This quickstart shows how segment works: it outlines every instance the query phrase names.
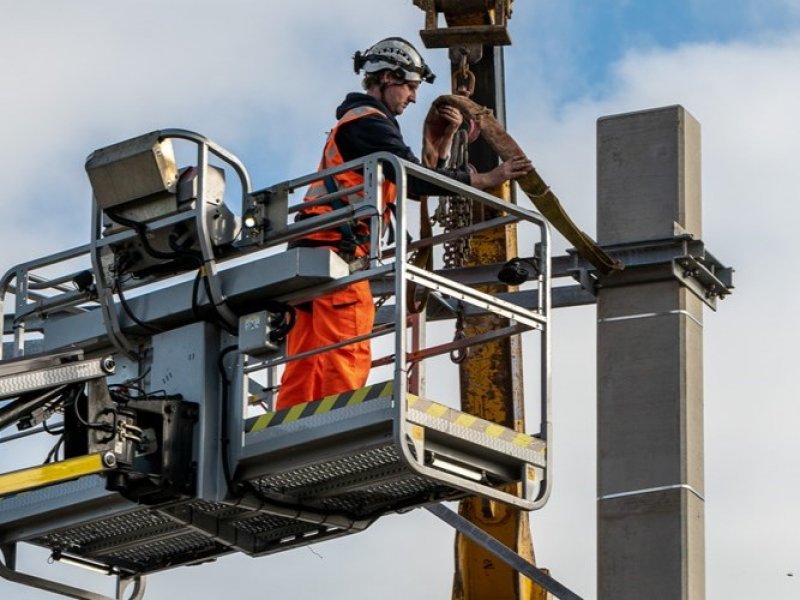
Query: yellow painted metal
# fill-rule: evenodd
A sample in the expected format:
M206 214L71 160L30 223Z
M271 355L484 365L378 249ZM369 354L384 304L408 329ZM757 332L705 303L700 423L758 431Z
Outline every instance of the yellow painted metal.
M456 538L456 569L454 579L453 600L475 600L489 598L500 600L548 600L553 597L529 579L516 572L489 552L459 534ZM460 503L459 513L528 560L534 562L528 514L511 508L503 504L474 497Z
M444 14L448 27L476 25L495 24L504 26L512 11L513 0L414 0L414 4L426 12L426 28L431 30L437 27L436 18L438 12Z
M461 392L461 407L464 412L524 432L524 408L522 384L522 348L519 336L471 347L468 357L460 368ZM415 0L415 4L426 12L426 29L420 32L427 47L451 47L465 44L480 45L504 45L510 43L505 22L511 13L512 0ZM452 600L549 600L550 594L462 535L457 533L455 545L455 569ZM460 503L459 513L526 559L534 563L534 556L528 514L499 503L472 496ZM468 266L506 262L517 255L517 232L515 224L502 229L481 232L471 238ZM508 325L507 320L493 316L467 318L464 331L469 337ZM476 204L473 214L476 222L499 216ZM511 200L510 184L488 191L507 201ZM498 293L510 289L498 284L481 288L486 293ZM444 12L447 26L440 29L437 24L437 12ZM495 81L502 85L502 72ZM506 491L519 493L518 487Z
M427 48L446 48L471 44L498 45L509 45L511 41L507 26L512 10L512 0L414 0L414 4L426 12L425 29L420 31L420 35ZM440 28L438 15L443 13L446 26Z
M524 431L524 414L522 398L522 351L519 337L472 347L468 357L461 367L461 406L463 411L520 431ZM499 600L547 600L547 592L505 564L488 551L459 534L455 542L456 565L453 588L453 600L481 600L487 598ZM500 503L472 496L461 502L459 508L460 514L531 562L535 563L528 514ZM475 236L471 240L471 264L481 264L504 262L517 255L517 232L515 226L509 226L503 230L488 231ZM493 316L466 319L465 334L470 336L503 326L503 320ZM506 200L510 200L510 187L506 185L490 192ZM482 289L491 294L509 289L499 284ZM481 221L497 215L483 214Z
M98 453L82 456L44 465L12 472L0 475L0 497L31 490L93 474L98 474L108 469L103 461L103 454Z

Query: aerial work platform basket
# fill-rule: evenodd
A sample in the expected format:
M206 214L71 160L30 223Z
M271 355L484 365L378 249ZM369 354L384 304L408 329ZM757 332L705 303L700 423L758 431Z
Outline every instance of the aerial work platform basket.
M0 545L6 558L2 576L61 593L65 587L15 571L16 545L25 542L48 549L54 558L81 562L129 580L176 566L199 563L234 551L259 556L361 531L381 516L475 494L531 511L547 502L551 484L549 343L550 255L548 226L539 215L384 153L253 191L245 168L234 156L198 135L180 130L164 130L92 154L87 165L95 192L94 233L90 244L13 267L0 282L0 304L13 292L16 306L3 325L12 357L0 363L0 406L0 426L19 425L21 432L0 438L9 445L64 428L63 450L56 446L46 465L13 470L14 479L0 474ZM387 354L372 361L390 375L362 387L276 411L271 408L280 367L290 360L276 331L288 320L280 311L364 279L383 303L373 331L362 339L384 338ZM538 367L531 370L541 427L531 435L458 410L455 391L449 398L430 398L418 374L424 361L530 330L538 337ZM525 305L506 295L456 281L446 270L432 271L412 263L412 252L466 235L518 224L526 224L537 261ZM442 191L503 212L500 217L412 243L400 234L390 247L380 240L385 204L380 190L386 169L392 169L397 186L396 229L408 230L407 179L413 177L438 185ZM368 262L352 266L324 247L285 249L284 243L355 219L370 219L373 234ZM303 203L291 202L293 194L323 177L347 170L363 171L365 185L346 191L362 198L319 216L290 222ZM422 315L408 313L408 299L415 289L431 293L430 322L493 314L497 327L448 342L428 341ZM178 139L197 147L195 171L173 169L167 142ZM243 199L239 217L223 206L224 178L215 172L237 173ZM78 456L101 455L101 461L42 482L42 470ZM250 324L261 317L263 344L241 334L243 318ZM111 177L138 177L128 191L108 183ZM343 193L333 192L315 202L330 203ZM312 351L316 354L355 341L350 340ZM222 164L210 165L209 153Z
M277 494L316 511L340 511L360 519L369 519L384 512L426 503L463 497L465 491L491 495L524 508L531 508L545 467L545 446L544 441L411 394L406 394L405 402L394 394L394 382L385 382L249 419L246 426L245 442L237 476L246 479L263 495ZM499 485L520 482L527 487L522 497L496 489ZM406 443L395 443L398 431Z

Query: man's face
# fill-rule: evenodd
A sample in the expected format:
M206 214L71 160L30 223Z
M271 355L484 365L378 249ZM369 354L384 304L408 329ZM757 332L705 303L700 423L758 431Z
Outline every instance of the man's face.
M395 115L400 115L410 103L416 103L416 93L419 86L419 82L398 82L395 80L389 80L387 85L384 90L383 99L388 109Z

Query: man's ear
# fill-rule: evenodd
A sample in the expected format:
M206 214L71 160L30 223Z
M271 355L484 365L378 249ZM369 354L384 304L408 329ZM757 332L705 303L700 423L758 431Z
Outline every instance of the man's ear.
M400 84L404 83L404 79L396 74L395 72L388 70L382 72L381 83L390 84Z

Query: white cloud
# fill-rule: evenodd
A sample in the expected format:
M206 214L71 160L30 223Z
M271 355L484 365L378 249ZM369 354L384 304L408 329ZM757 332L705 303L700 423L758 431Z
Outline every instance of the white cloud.
M800 491L800 479L793 464L797 443L792 424L800 417L793 378L794 342L800 334L800 321L792 316L800 284L785 271L795 246L795 224L800 217L796 188L796 157L800 155L800 85L795 75L800 67L800 38L791 35L769 42L685 46L672 51L631 52L616 66L609 94L601 98L581 100L556 108L535 94L541 81L533 81L531 94L516 105L511 125L569 211L590 231L594 205L594 120L599 116L680 103L701 122L703 147L704 239L709 250L726 263L736 267L739 290L714 313L707 311L705 328L707 545L709 597L789 597L792 582L784 576L799 553L790 533L800 526L790 500ZM581 471L561 471L558 486L571 486L594 474L587 467ZM583 571L573 565L548 564L568 582L583 579ZM553 521L542 525L548 529L570 528L570 517L554 509ZM570 365L573 373L594 367L590 359ZM565 451L594 451L588 444L577 444ZM551 555L546 543L539 556ZM746 549L760 548L757 558ZM563 377L556 366L556 381ZM582 335L571 331L573 341Z
M336 101L358 83L349 61L354 51L389 33L389 25L376 26L356 0L333 4L306 2L293 5L241 1L224 4L191 2L115 4L101 2L53 3L55 10L43 17L39 7L8 4L0 30L0 52L5 57L0 72L4 82L0 95L5 110L0 115L0 129L6 142L2 154L4 194L0 201L7 225L21 220L29 227L42 202L65 212L68 228L59 235L48 235L54 246L86 240L89 197L82 166L86 155L95 148L158 128L179 127L199 131L237 153L246 150L255 179L263 185L315 167L324 133L331 126ZM407 28L423 14L410 7L398 13L393 25Z

